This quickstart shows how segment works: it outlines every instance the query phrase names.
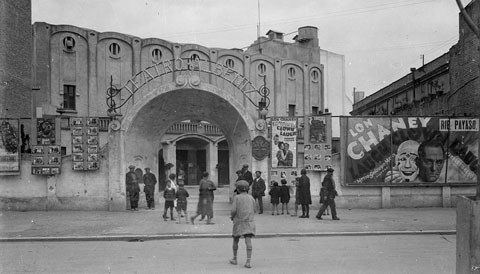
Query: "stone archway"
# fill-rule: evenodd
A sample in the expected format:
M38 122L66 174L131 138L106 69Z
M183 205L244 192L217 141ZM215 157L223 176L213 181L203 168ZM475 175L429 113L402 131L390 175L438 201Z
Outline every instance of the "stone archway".
M157 152L161 149L160 138L174 122L195 118L210 121L222 130L230 148L230 174L234 175L237 168L245 163L251 164L251 142L255 132L254 121L250 112L239 102L229 94L215 86L190 79L184 77L185 82L179 82L178 77L176 83L172 83L136 93L135 103L128 106L126 113L120 122L118 131L111 130L109 136L109 210L124 210L126 205L125 200L125 180L126 168L129 164L138 163L138 159L142 159L141 165L149 166L156 166L158 159ZM230 178L231 182L235 182L235 178Z

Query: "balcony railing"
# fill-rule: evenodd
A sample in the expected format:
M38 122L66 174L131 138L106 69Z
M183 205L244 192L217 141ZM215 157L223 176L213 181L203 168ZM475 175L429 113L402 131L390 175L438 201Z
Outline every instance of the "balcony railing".
M167 133L172 134L196 133L200 134L211 135L215 135L220 136L224 134L221 131L217 126L209 124L201 123L179 122L180 123L176 123L170 127L167 131Z

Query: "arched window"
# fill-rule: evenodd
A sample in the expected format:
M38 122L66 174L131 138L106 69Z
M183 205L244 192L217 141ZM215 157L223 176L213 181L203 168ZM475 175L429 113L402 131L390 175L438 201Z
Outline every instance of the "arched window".
M292 80L295 79L296 72L295 68L291 67L290 67L287 72L288 78Z
M162 55L162 53L160 49L156 48L152 50L152 60L157 63L161 61Z
M264 76L266 73L266 65L264 63L260 63L257 68L258 72L258 73L260 76Z
M73 37L69 36L68 36L63 39L63 43L65 50L70 51L72 51L74 49L75 45L75 41Z
M115 43L111 43L109 47L109 51L112 56L114 57L118 57L120 54L120 48L119 44Z
M235 64L234 60L229 58L229 60L228 58L225 62L225 65L229 68L234 68Z

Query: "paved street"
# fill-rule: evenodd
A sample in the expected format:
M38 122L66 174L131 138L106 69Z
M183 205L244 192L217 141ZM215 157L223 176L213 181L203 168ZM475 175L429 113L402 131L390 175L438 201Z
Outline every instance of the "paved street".
M385 235L381 236L282 237L258 238L253 240L254 249L251 270L243 267L246 254L243 240L241 241L238 255L239 265L230 265L228 261L232 255L230 238L200 238L165 240L155 240L142 242L114 241L74 242L0 242L1 257L1 273L157 273L322 273L335 274L340 273L377 274L450 274L455 272L455 235Z

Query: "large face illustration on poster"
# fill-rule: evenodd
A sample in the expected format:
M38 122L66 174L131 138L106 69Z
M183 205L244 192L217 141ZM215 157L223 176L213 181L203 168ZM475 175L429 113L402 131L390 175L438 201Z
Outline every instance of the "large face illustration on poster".
M410 184L476 183L476 164L478 156L478 119L453 119L438 117L353 117L348 119L347 126L345 173L346 184L357 185L387 185ZM456 127L450 126L455 124L455 120L461 120ZM469 129L461 124L470 125Z
M272 168L283 167L296 167L296 154L297 146L296 148L297 138L297 119L292 117L273 117L271 121L272 125Z

